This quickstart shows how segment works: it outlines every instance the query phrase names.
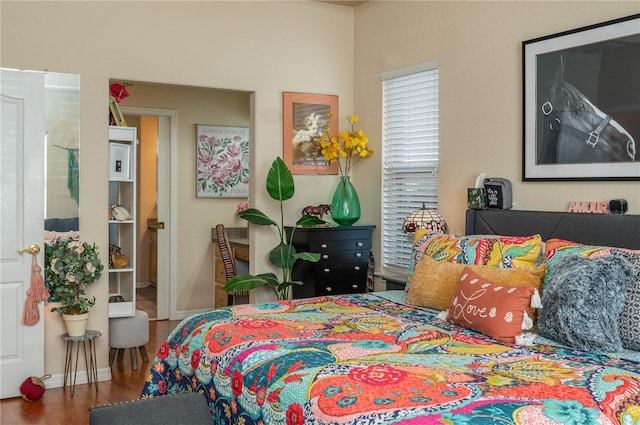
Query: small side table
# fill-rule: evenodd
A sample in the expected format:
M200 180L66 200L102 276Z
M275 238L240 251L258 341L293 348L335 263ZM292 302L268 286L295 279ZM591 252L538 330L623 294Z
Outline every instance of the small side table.
M65 369L63 388L66 388L68 384L71 389L71 397L73 397L75 389L80 347L82 347L87 375L88 386L95 384L96 395L98 392L97 367L96 357L95 340L102 335L100 331L92 330L86 330L85 334L81 336L69 336L67 333L61 336L62 340L66 342ZM75 356L74 353L74 344L75 346Z
M390 274L381 276L382 280L386 282L386 290L404 290L406 284L407 278L407 274Z

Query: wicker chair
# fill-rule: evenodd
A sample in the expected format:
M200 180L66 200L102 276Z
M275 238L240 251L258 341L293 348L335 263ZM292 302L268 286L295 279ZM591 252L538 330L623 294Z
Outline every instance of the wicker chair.
M235 260L224 225L220 224L216 224L216 237L218 246L224 266L226 278L227 281L236 276L237 272ZM242 299L248 301L248 291L242 291L240 292L228 292L228 305L233 305L237 301L236 297L242 297Z

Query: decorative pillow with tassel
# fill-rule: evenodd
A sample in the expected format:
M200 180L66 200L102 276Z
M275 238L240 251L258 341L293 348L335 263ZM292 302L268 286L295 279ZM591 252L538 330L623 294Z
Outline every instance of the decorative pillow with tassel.
M447 314L448 321L484 334L504 343L527 345L531 343L533 339L527 331L533 328L532 309L542 307L540 297L537 290L532 286L523 286L515 287L497 284L479 275L470 267L465 267Z

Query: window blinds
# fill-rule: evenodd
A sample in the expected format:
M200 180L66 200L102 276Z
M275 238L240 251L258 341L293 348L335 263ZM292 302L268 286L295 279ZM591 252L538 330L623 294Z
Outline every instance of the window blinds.
M413 234L402 234L402 225L405 218L413 211L421 207L423 203L427 208L438 209L438 182L439 108L439 72L436 64L427 64L427 69L416 71L414 66L407 74L397 73L390 76L383 76L383 126L382 215L381 243L383 268L405 272L409 264Z

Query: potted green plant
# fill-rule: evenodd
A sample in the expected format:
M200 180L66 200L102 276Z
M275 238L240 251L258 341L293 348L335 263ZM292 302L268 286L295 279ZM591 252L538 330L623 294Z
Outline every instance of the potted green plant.
M240 217L255 225L274 225L281 241L269 252L269 259L272 264L282 270L282 280L275 273L265 273L254 275L249 274L236 276L228 281L224 288L227 292L238 291L248 291L259 287L266 286L273 290L279 300L288 299L290 286L294 284L302 285L302 281L292 281L292 269L297 260L316 262L320 260L320 253L297 252L292 242L295 229L299 227L308 227L327 223L318 217L310 215L302 215L297 221L288 238L285 232L284 217L284 201L293 197L295 190L293 176L281 157L277 157L273 162L267 176L266 187L269 196L280 203L280 222L275 221L256 208L248 208L239 213Z
M67 329L70 336L80 336L84 334L90 308L95 305L95 297L87 298L85 288L101 277L103 266L99 258L98 249L95 244L90 244L68 238L58 238L45 245L45 263L44 278L51 295L50 302L60 302L59 306L53 307L52 311L62 313Z

